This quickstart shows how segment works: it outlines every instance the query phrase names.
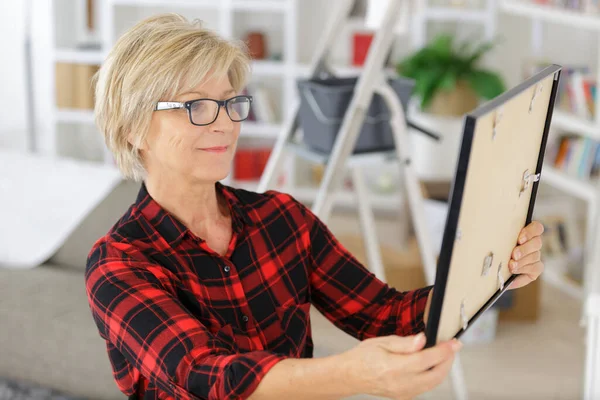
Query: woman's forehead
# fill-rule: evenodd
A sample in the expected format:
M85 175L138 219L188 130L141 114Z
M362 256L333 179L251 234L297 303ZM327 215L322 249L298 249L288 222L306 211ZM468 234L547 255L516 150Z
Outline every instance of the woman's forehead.
M235 93L235 90L232 85L227 74L220 74L216 75L211 73L197 81L190 80L188 85L183 85L178 94L180 96L184 96L188 94L200 94L204 96L221 96Z

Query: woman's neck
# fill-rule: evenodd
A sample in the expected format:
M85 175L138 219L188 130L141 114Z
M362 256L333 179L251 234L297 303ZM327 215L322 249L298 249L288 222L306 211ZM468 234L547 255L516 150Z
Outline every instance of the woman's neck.
M227 208L219 198L214 182L201 182L193 183L183 182L172 179L153 179L149 177L145 180L147 190L151 197L167 211L172 214L194 233L200 236L205 232L207 227L219 222L228 217L228 212Z

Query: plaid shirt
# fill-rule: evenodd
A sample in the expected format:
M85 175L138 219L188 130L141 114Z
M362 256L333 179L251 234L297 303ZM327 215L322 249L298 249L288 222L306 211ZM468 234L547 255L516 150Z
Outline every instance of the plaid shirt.
M245 399L254 391L264 375L280 360L290 357L311 357L313 350L308 307L312 304L339 328L359 339L392 334L407 335L424 330L423 315L429 288L402 293L387 286L366 269L337 241L325 225L308 209L289 195L274 191L261 194L228 187L217 182L217 190L227 199L232 218L233 233L226 256L219 255L152 199L143 184L136 201L105 237L96 242L89 255L85 278L90 308L101 337L105 340L115 379L120 390L133 398L154 399Z

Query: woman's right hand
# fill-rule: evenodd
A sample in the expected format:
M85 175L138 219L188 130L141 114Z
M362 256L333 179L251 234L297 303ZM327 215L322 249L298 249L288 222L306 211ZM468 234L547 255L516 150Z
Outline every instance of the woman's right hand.
M348 384L356 387L360 393L375 395L397 400L411 399L420 394L431 390L443 382L450 370L456 353L463 345L457 340L441 343L434 347L423 350L425 339L423 333L415 336L404 337L396 336L389 336L366 339L354 348L340 355L346 359L344 364L347 374Z

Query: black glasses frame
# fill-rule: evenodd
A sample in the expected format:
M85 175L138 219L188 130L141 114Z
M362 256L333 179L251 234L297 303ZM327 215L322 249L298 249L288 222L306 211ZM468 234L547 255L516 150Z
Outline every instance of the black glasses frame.
M248 118L249 115L242 119L234 119L230 114L228 108L228 104L233 101L242 98L247 99L251 108L253 97L248 95L240 95L224 100L219 100L208 98L203 98L191 100L184 102L157 102L155 109L157 111L176 109L186 109L191 124L197 126L204 126L209 125L215 122L220 112L221 108L225 108L228 117L234 122L241 122ZM194 122L192 118L192 111L191 113L192 106L195 102L204 101L208 101L206 100L216 102L218 106L214 119L208 123L199 124Z

